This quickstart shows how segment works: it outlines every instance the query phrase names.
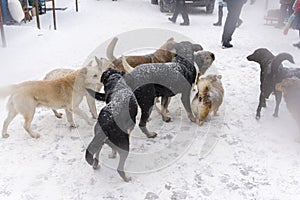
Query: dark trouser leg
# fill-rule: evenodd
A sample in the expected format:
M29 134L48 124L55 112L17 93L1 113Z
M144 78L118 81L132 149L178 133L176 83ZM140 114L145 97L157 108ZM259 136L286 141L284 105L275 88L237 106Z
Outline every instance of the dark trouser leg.
M236 28L236 25L238 21L243 5L243 3L233 1L228 1L227 4L228 12L224 28L222 38L222 42L224 43L228 43L232 40L232 36Z
M284 20L286 16L288 7L289 6L285 4L281 4L280 9L280 13L278 21L278 25L283 25L284 24Z
M173 18L169 18L174 22L176 22L179 12L179 8L176 4L175 10L172 17Z
M188 24L189 24L189 19L187 10L185 5L182 5L181 10L182 17L184 21L183 23Z

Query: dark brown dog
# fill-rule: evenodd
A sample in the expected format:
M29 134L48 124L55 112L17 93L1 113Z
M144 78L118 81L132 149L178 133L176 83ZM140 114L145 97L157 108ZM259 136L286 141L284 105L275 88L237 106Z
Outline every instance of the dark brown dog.
M143 64L152 63L164 63L171 62L175 54L174 44L178 44L177 43L174 39L175 38L170 38L157 50L153 53L140 56L126 56L126 60L130 66L134 68L139 65ZM116 44L118 40L119 39L115 37L108 46L106 54L107 54L107 58L115 65L115 69L117 69L126 73L127 73L122 63L122 58L116 58L113 54L114 49ZM197 45L197 50L195 51L203 50L203 49L201 45Z

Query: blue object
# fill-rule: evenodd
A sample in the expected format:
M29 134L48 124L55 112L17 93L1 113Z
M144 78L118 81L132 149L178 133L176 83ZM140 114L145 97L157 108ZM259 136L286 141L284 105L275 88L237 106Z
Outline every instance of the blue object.
M4 24L12 24L10 23L14 21L11 16L9 11L8 6L7 0L1 0L2 2L2 8L3 18Z

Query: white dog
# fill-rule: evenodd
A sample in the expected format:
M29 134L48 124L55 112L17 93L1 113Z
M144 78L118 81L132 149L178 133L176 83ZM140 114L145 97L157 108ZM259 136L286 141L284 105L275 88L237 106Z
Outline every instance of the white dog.
M79 107L79 105L86 93L86 87L93 85L100 88L100 81L101 73L98 71L91 70L91 66L87 66L68 74L62 77L50 80L34 81L29 81L14 85L13 85L0 89L0 97L10 96L7 105L8 115L3 124L2 137L6 138L10 135L7 134L7 129L10 123L15 117L18 114L23 115L25 121L24 128L32 138L37 138L41 135L38 134L34 134L30 127L35 113L35 109L41 106L53 109L65 109L67 120L70 123L71 127L77 127L73 119L73 112L81 116L85 115L83 111Z

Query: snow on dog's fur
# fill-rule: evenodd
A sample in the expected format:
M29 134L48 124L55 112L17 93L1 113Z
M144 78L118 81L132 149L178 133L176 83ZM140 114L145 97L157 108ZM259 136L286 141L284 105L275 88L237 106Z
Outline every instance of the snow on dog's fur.
M90 84L86 86L97 91L101 90L102 84L100 80L102 72L103 72L107 69L112 66L111 62L104 58L99 59L95 56L95 60L97 64L96 67L92 66L92 61L87 65L88 69L88 73L87 77L94 78L96 78L92 76L97 76L97 77L99 81L95 84ZM75 71L76 70L71 69L59 68L53 70L46 74L44 80L49 80L65 76ZM87 92L85 96L91 113L93 118L96 119L97 117L97 112L96 108L95 101ZM62 117L62 113L58 113L56 110L52 110L57 118L61 118Z
M215 116L216 115L219 108L222 103L224 94L224 89L223 89L221 80L222 76L220 75L209 75L203 78L200 78L197 84L198 93L195 96L192 102L191 106L193 113L194 114L196 118L196 122L198 125L202 125L210 112L213 112Z
M86 93L85 88L92 84L95 85L99 83L99 75L89 73L88 66L62 77L50 80L28 81L6 87L0 89L0 97L10 96L7 103L8 115L4 122L2 132L2 137L5 138L10 137L7 133L8 126L18 113L19 114L23 115L25 121L24 128L32 138L37 138L41 135L33 133L31 129L31 124L37 107L47 107L53 109L65 109L67 119L71 126L72 127L77 127L73 119L73 112L79 115L85 119L85 114L78 106Z

